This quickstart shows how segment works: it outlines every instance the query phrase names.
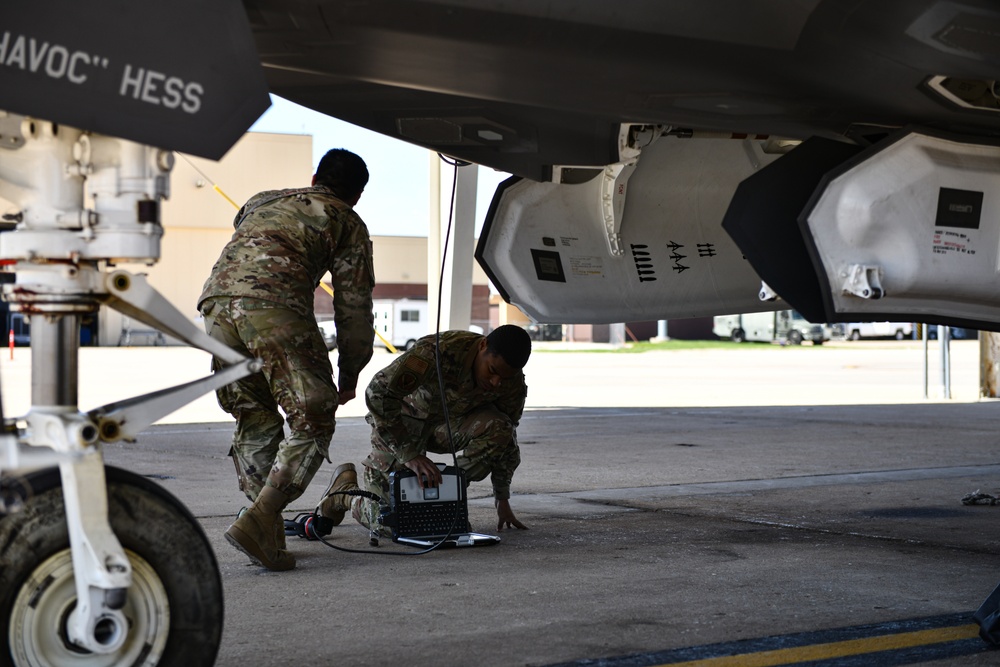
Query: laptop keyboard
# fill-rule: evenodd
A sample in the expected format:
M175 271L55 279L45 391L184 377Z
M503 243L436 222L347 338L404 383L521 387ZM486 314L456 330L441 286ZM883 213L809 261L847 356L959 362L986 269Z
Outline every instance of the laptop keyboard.
M446 535L450 529L453 534L465 533L468 529L468 513L465 503L451 503L403 503L397 508L396 529L398 536L409 537L442 536Z

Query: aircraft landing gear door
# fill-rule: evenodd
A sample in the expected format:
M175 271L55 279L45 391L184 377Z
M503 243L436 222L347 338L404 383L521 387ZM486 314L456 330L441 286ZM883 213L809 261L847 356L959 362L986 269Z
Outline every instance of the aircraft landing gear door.
M778 154L765 151L761 140L664 136L644 146L636 159L600 169L564 169L561 182L541 183L513 178L501 184L495 194L475 256L505 300L539 323L606 323L692 317L728 313L747 313L783 308L781 303L760 301L761 280L720 225L736 187L757 169L778 159Z

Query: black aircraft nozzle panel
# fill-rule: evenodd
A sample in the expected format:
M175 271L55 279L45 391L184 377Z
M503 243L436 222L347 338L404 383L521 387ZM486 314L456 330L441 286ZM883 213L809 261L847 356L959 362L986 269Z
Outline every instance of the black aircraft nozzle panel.
M825 174L861 151L859 146L821 138L810 138L779 159L747 178L738 186L723 220L722 225L764 282L810 322L836 321L828 318L824 308L823 288L818 279L797 219Z

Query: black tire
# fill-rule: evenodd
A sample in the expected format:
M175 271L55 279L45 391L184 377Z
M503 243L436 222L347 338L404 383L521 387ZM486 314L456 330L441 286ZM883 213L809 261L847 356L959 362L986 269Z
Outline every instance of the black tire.
M901 329L897 329L894 335L895 340L904 340L906 337L905 333Z
M406 343L404 347L404 350L409 350L413 348L416 344L416 340L415 339L411 339L406 342Z
M801 333L797 330L793 330L788 333L787 339L790 345L801 345L803 338Z
M850 333L849 338L850 340L855 341L860 340L861 338L860 332L858 330L854 330Z
M215 663L223 628L223 589L215 555L197 520L171 495L151 481L124 470L107 467L109 522L129 557L134 577L123 610L129 621L130 633L120 651L107 655L82 653L63 642L65 615L75 606L76 594L60 478L57 468L3 480L0 490L9 508L13 497L24 501L12 503L16 511L0 516L0 619L7 619L0 636L9 649L0 652L0 666L71 665L101 666L143 664L209 667Z
M731 338L733 342L740 343L745 342L746 338L745 333L740 327L732 331Z

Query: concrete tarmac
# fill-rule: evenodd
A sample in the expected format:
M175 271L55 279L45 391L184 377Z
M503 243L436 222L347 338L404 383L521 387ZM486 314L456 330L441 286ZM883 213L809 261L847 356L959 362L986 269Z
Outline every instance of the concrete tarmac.
M339 552L319 542L288 538L299 567L276 574L251 565L221 537L245 500L238 491L227 451L233 425L208 397L149 428L137 442L106 445L106 461L157 480L192 510L215 549L225 588L226 619L217 665L490 666L721 664L997 665L1000 655L976 636L970 615L1000 581L1000 505L964 505L961 498L976 491L1000 496L999 405L978 398L978 343L952 342L951 400L942 398L937 347L931 345L929 398L924 398L923 351L919 343L889 341L786 348L753 344L724 349L622 354L559 351L540 344L527 367L528 409L518 431L523 460L514 481L512 507L529 531L502 531L500 545L400 557ZM179 348L82 349L80 404L84 409L198 377L207 369L207 354ZM312 509L337 463L360 462L368 452L368 431L360 399L342 409L329 462L285 516ZM0 360L5 413L26 409L25 360L30 351L17 348L14 361ZM497 533L488 482L471 486L470 518L475 530ZM329 539L337 547L368 550L368 532L348 519ZM377 351L363 381L392 357ZM383 539L379 554L413 552Z

